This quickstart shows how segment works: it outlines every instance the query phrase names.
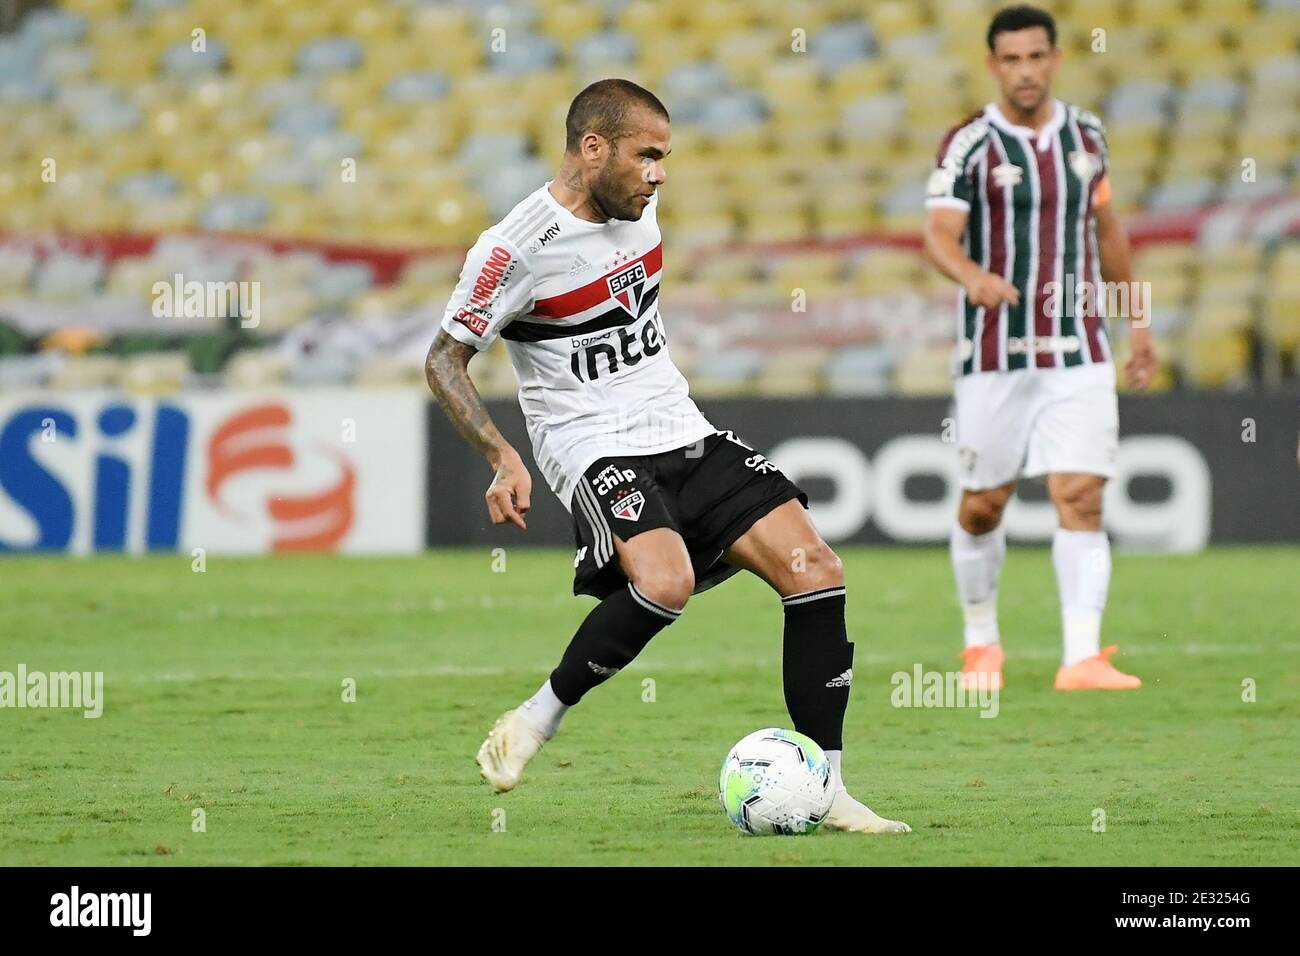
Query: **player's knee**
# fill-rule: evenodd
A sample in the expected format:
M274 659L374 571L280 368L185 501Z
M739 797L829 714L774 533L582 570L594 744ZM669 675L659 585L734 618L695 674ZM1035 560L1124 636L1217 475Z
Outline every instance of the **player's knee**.
M1072 479L1060 482L1054 490L1053 499L1062 517L1072 524L1095 524L1101 520L1104 482L1089 476L1085 478Z
M974 535L984 534L995 530L1000 524L1006 504L1006 498L995 492L965 495L961 506L960 523L967 532Z
M831 587L839 587L844 585L844 577L842 561L832 548L823 541L806 550L802 562L794 561L793 587L789 593L794 593Z
M695 579L691 565L670 564L649 570L638 576L634 583L638 591L645 597L654 602L675 610L684 609L695 587Z

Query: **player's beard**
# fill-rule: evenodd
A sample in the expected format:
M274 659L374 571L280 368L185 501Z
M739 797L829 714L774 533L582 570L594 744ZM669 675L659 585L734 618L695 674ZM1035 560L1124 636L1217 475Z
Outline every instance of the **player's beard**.
M612 155L608 162L591 181L589 190L593 204L597 210L610 219L636 221L641 218L643 210L636 201L636 196L629 196L624 187L619 184L611 169L613 161Z

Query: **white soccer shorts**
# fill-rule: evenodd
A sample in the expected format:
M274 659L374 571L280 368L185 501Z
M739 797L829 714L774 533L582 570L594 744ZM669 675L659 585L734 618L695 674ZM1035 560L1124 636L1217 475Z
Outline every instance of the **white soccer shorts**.
M1108 362L1065 368L1030 369L977 373L960 377L954 387L960 483L965 490L983 490L1001 486L1020 477L1033 477L1050 473L1083 473L1114 477L1118 450L1118 415L1114 365Z

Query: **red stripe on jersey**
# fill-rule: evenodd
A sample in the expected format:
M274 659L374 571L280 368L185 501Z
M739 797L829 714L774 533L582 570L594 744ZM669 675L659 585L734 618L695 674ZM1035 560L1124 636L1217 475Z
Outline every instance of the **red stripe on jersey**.
M644 262L647 278L657 274L662 266L662 245L661 243L647 253L580 287L558 295L537 300L532 308L531 317L547 319L562 319L583 312L611 299L611 295L607 280L612 276L622 272L638 262Z
M1005 163L1006 158L999 142L996 150L990 150L984 187L989 209L989 272L995 275L1003 275L1007 265L1006 228L1006 209L1004 189L995 182L993 171L995 154ZM986 310L980 344L980 359L976 371L999 370L1000 317L1008 307L1004 304L992 310ZM997 142L997 132L990 131L991 142Z
M1053 323L1048 311L1046 285L1055 279L1058 190L1055 159L1055 143L1047 152L1031 147L1036 163L1040 187L1038 207L1038 270L1034 303L1028 303L1033 310L1034 335L1046 338L1053 334ZM1035 350L1036 357L1035 364L1039 367L1053 367L1057 364L1055 352Z
M1087 220L1084 231L1085 263L1083 280L1093 285L1093 291L1091 308L1084 310L1083 322L1089 357L1092 362L1105 362L1105 355L1099 338L1101 321L1100 312L1102 305L1101 289L1098 282L1099 274L1094 263L1093 246L1094 234L1092 228L1095 218L1092 206L1092 194L1101 175L1096 175L1088 185ZM1080 137L1085 150L1099 158L1099 146L1091 138L1089 129L1080 128Z

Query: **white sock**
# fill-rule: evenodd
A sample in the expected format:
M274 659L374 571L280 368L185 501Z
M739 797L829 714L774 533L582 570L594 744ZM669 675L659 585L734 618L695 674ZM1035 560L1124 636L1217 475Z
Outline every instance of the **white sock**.
M841 772L842 750L826 750L825 753L832 767L835 778L835 782L837 791L845 788Z
M532 697L522 703L519 709L521 716L532 724L548 738L553 737L558 730L561 719L569 707L561 702L555 694L549 678Z
M1060 597L1064 640L1063 665L1069 666L1099 653L1101 620L1106 602L1111 572L1111 560L1109 539L1105 532L1058 529L1053 536L1052 551Z
M955 523L950 536L950 553L960 599L964 615L964 638L966 646L995 644L1000 642L997 618L997 590L999 573L1005 557L1006 547L1005 531L1002 526L981 535L973 535Z

